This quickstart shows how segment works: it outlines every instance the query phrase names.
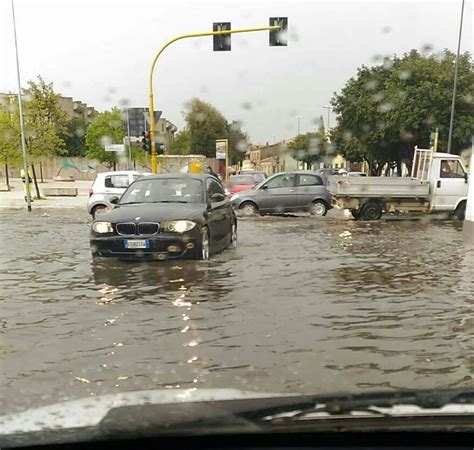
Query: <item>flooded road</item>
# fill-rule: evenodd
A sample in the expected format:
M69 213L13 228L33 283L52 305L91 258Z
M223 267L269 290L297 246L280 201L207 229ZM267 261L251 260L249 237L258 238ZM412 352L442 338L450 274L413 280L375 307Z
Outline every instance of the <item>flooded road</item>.
M1 307L0 340L1 409L6 412L86 396L123 391L177 387L235 388L255 391L317 393L393 388L474 387L473 250L464 244L459 222L383 221L369 223L341 220L333 215L319 219L308 217L261 217L239 220L239 248L216 255L209 262L189 261L135 263L110 260L100 263L91 262L88 238L90 220L83 210L32 212L5 210L0 212L2 242L0 284Z

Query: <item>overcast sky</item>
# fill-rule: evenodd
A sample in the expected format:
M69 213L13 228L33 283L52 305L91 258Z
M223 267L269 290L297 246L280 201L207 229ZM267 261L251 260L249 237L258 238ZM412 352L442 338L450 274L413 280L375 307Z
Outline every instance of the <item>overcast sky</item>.
M297 127L297 116L301 115L301 132L311 131L315 119L328 112L321 107L327 104L334 91L339 91L361 64L374 64L378 55L402 54L413 48L422 50L427 44L436 52L444 48L456 50L461 0L439 1L325 1L290 2L250 1L207 1L63 0L59 1L15 0L22 83L41 75L63 95L86 102L100 110L127 103L133 106L148 106L147 76L153 55L164 42L179 34L212 30L212 21L230 21L233 29L268 25L269 16L289 17L289 47L268 47L268 32L232 35L232 52L212 52L212 37L184 40L172 45L159 60L155 74L155 109L164 110L163 115L181 128L183 124L182 112L186 101L196 96L212 103L230 120L240 120L255 144L295 136ZM0 0L0 92L16 91L15 55L10 0ZM472 52L472 3L468 0L465 11L462 50Z

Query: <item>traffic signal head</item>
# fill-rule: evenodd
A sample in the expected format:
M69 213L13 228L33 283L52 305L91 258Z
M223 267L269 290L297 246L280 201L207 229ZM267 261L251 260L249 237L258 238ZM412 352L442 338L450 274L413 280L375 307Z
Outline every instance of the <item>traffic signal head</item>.
M269 39L270 46L287 46L288 19L289 18L283 17L278 18L270 18L269 25L272 26L278 26L281 28L278 30L270 30L270 34Z
M143 150L144 150L148 151L150 147L150 143L148 133L145 131L143 131L142 134L142 146Z
M213 51L231 51L231 34L222 34L220 35L213 35ZM226 31L231 30L231 22L221 22L219 23L213 23L213 32L220 31Z

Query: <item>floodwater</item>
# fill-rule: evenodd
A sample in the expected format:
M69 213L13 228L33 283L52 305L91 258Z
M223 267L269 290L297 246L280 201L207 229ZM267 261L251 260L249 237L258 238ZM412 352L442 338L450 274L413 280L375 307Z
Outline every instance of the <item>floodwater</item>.
M214 256L209 262L183 261L135 263L110 260L96 264L91 261L88 238L90 218L80 209L63 211L24 211L4 210L0 212L1 248L0 374L2 411L8 412L75 398L131 390L177 388L231 388L267 392L324 393L373 389L474 387L473 249L464 244L461 224L449 221L382 221L370 223L341 219L331 212L325 219L306 216L260 217L239 220L239 247Z

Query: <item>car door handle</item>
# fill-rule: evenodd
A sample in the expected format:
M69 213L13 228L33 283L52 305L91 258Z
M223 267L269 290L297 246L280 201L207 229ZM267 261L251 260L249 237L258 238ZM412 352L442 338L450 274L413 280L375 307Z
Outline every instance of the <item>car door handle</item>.
M293 189L289 189L288 192L294 192L297 190Z
M441 180L438 180L437 183L437 188L440 188L441 186Z

